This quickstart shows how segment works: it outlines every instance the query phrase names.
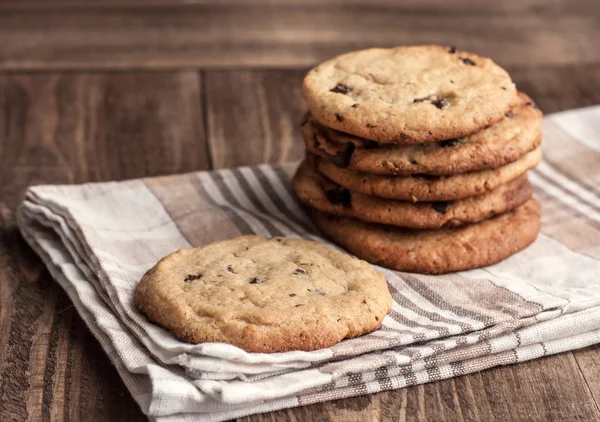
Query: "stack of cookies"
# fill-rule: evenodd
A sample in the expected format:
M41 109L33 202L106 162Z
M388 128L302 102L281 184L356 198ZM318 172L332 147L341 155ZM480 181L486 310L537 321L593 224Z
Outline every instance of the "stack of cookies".
M294 179L294 188L300 200L310 206L315 224L325 235L355 255L372 263L402 271L437 274L480 267L500 261L529 245L536 237L540 227L540 206L532 197L532 188L525 173L541 160L542 113L528 96L517 91L508 73L489 59L452 48L437 46L416 46L387 49L372 49L349 53L325 62L310 71L304 80L302 93L310 109L301 126L307 154Z

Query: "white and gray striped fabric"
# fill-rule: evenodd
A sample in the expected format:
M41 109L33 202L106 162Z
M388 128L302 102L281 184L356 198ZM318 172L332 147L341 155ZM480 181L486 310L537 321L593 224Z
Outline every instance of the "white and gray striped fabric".
M396 272L377 267L388 281L395 302L380 331L318 351L269 354L249 353L227 344L192 345L181 342L165 330L149 322L134 308L133 295L140 276L163 256L179 248L200 245L244 234L302 237L322 241L289 187L295 165L265 165L140 180L72 186L39 186L29 189L17 216L24 237L43 260L58 283L65 289L82 317L101 344L144 412L157 421L180 420L219 421L250 414L415 385L600 343L600 106L551 115L545 118L544 161L529 175L543 208L542 232L532 246L499 264L480 269L435 277Z

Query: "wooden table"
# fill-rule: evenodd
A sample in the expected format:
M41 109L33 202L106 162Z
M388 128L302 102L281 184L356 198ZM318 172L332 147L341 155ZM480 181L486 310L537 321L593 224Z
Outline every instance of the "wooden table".
M15 224L15 210L27 185L113 180L296 159L304 153L297 126L305 106L300 97L300 81L307 68L319 61L345 51L375 45L442 43L491 56L511 72L516 83L548 112L600 103L600 2L593 0L523 0L488 2L471 0L411 0L400 3L390 0L335 2L308 0L280 2L128 0L34 1L3 1L0 5L0 421L96 420L127 421L145 419L105 355L67 298L20 236ZM393 391L249 417L244 421L295 420L352 421L387 420L419 421L600 420L600 347L591 348L434 383Z

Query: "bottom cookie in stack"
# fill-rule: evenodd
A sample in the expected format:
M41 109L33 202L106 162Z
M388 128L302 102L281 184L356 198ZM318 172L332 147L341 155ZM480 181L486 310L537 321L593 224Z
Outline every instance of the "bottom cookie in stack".
M531 198L524 204L513 210L493 218L456 228L444 228L436 230L420 230L373 224L354 219L336 216L313 210L313 219L318 229L335 242L356 256L375 264L402 271L430 274L440 274L485 266L498 262L519 251L534 241L539 231L541 210L540 204Z
M429 189L397 190L395 184L371 185L367 190L362 183L340 186L317 172L315 166L320 170L319 160L310 156L299 168L294 178L293 185L299 199L313 208L312 217L318 229L333 241L360 258L382 266L402 271L435 274L439 274L475 268L496 263L524 248L535 240L540 228L540 205L530 197L533 191L524 171L536 164L539 159L539 151L535 151L529 158L530 163L513 163L513 171L491 170L489 177L501 174L508 177L495 177L500 183L483 183L483 193L471 186L458 195L455 186L464 186L463 182L455 185L456 178L470 177L476 179L473 175L455 175L442 179L438 190L430 188L441 180L412 180L411 176L402 178L408 184L429 186ZM400 200L370 195L373 186L384 187L393 186L394 192L403 192ZM414 193L419 194L419 200L431 201L414 203L409 200ZM469 189L473 192L470 196L463 196ZM379 195L386 189L374 189ZM358 185L359 190L347 189Z

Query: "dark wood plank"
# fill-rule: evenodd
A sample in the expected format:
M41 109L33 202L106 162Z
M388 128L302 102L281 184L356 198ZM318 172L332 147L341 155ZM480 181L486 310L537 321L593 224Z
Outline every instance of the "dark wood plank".
M140 177L208 168L201 104L201 83L198 72L156 73L79 73L39 75L0 75L0 398L0 420L145 420L144 416L129 394L107 357L75 311L66 295L51 278L39 260L23 241L15 227L14 210L28 185L36 183L71 183Z
M594 345L594 346L573 352L574 357L587 384L589 390L595 401L596 406L600 408L600 345Z
M242 418L238 421L249 422L319 420L328 421L416 421L420 422L433 421L537 421L542 422L557 421L600 421L600 414L570 352L521 364L494 368L483 372L423 385L365 396L344 399Z
M3 138L0 144L0 180L11 183L0 183L0 190L3 202L15 206L18 195L28 183L73 183L83 181L99 181L117 178L132 178L189 171L207 167L207 158L201 107L199 78L197 72L165 73L143 73L102 73L0 76L0 105L3 111L0 123Z
M124 7L113 2L94 7L73 2L45 3L37 2L37 7L16 6L16 1L4 6L0 16L0 69L8 70L148 68L269 66L274 67L309 66L340 53L365 47L430 43L456 45L464 49L491 56L504 65L590 63L600 62L600 49L596 48L600 32L597 17L600 12L600 2L584 0L555 0L548 4L539 0L514 0L498 2L471 1L447 2L436 0L401 2L364 1L348 3L304 2L229 2L208 1L173 4L155 1L148 5L129 1Z
M545 113L551 113L564 110L600 104L600 65L577 65L540 67L534 66L509 66L508 70L519 89L527 93L535 100Z
M291 161L300 158L305 151L299 132L299 123L306 110L300 92L301 82L305 72L292 70L288 71L269 71L236 70L232 71L205 71L207 122L212 161L215 168L228 167L273 162Z

